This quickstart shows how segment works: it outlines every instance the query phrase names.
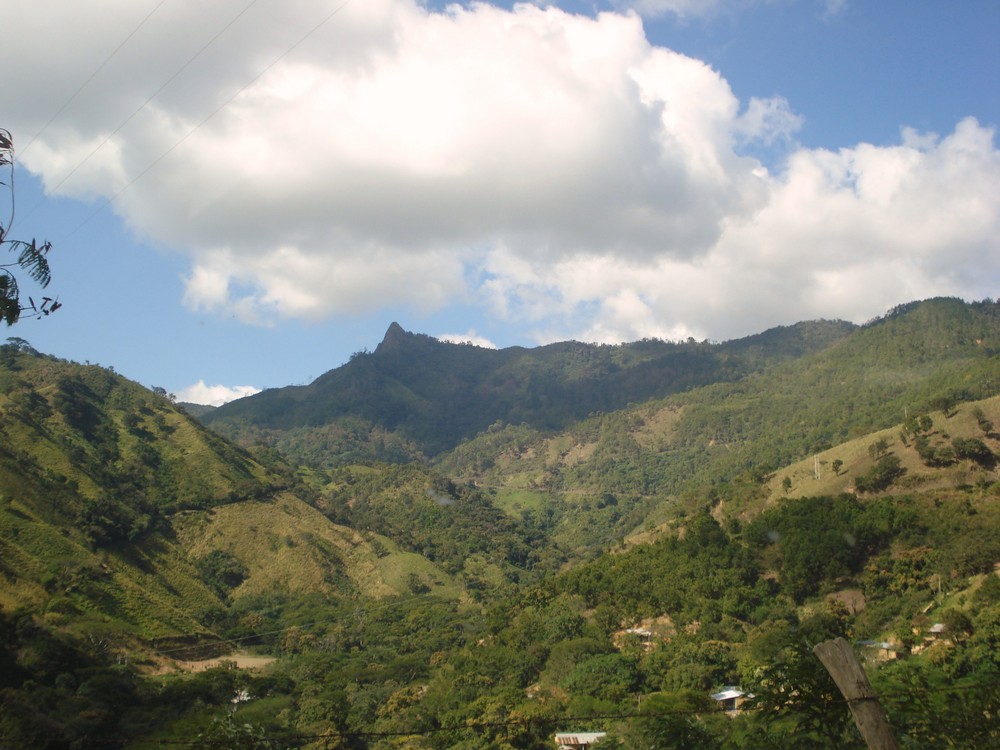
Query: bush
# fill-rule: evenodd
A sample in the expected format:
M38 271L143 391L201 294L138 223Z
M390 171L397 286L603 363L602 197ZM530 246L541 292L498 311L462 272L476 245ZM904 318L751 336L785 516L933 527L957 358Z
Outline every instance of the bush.
M996 461L996 457L988 447L982 440L975 438L955 438L952 442L952 446L955 456L960 459L967 459L986 467L992 466Z
M230 591L240 585L246 577L248 572L244 565L228 551L219 549L211 552L198 560L196 564L203 580L221 596L226 597Z
M882 491L891 485L906 470L901 467L899 458L894 455L887 455L882 458L866 472L855 479L855 488L858 492L867 493Z

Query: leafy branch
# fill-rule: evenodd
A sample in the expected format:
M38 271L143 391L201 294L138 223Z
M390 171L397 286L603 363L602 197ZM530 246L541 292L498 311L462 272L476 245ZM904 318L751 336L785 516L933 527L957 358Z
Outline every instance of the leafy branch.
M61 307L61 303L56 299L45 296L38 305L31 296L27 296L27 303L23 303L17 278L11 269L21 269L44 290L52 280L47 256L52 247L49 241L38 243L34 238L29 241L8 239L7 234L14 221L13 167L14 157L13 138L9 131L0 128L0 167L9 166L10 176L8 183L0 182L10 190L10 218L6 225L0 224L0 247L5 246L9 252L17 254L17 261L0 264L0 316L9 327L26 315L34 318L47 316Z

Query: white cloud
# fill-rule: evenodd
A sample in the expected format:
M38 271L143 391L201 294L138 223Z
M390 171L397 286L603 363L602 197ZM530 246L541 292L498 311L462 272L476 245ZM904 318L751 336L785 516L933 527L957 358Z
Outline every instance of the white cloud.
M616 7L632 9L644 16L653 17L672 15L679 19L702 18L708 17L717 13L728 4L725 0L622 0L616 3Z
M497 345L489 339L482 336L478 335L474 329L470 329L467 333L451 333L439 334L436 338L441 341L446 343L469 344L482 348L497 349Z
M252 8L200 53L205 44L246 6L237 0L167 4L21 158L66 195L111 195L128 186L112 204L133 230L190 256L185 304L263 324L287 318L316 319L406 306L426 310L477 303L546 339L569 336L598 340L732 336L807 317L866 318L902 301L933 294L992 296L1000 279L1000 165L992 131L969 119L943 137L904 130L899 146L856 145L836 152L801 148L793 140L802 120L782 97L739 102L722 76L703 62L650 44L636 13L608 13L587 17L525 3L507 10L482 3L434 11L413 0L369 0L349 4L323 25L326 11L305 0ZM11 1L21 32L7 41L7 53L25 65L0 69L0 84L16 130L35 133L80 80L154 5L114 0L88 3ZM729 4L650 0L645 5L682 16ZM759 145L780 152L770 171L751 154ZM39 57L29 45L44 33L50 53ZM109 142L66 179L66 174L110 134Z
M746 111L738 117L733 126L737 135L750 142L760 141L767 145L784 140L790 140L803 124L803 118L792 110L788 102L782 97L773 97L766 99L752 97Z
M220 406L231 401L258 393L261 389L251 386L241 386L207 385L202 379L195 384L187 387L176 394L177 400L181 402L216 406Z
M553 268L520 268L503 290L507 300L556 298L547 316L537 314L538 304L524 304L525 316L538 320L543 341L572 337L606 341L633 340L643 334L668 338L727 338L802 319L834 316L861 322L899 303L936 295L954 295L977 300L994 295L1000 276L1000 154L994 145L992 132L971 119L961 122L952 134L942 139L905 134L902 145L890 147L859 146L837 152L798 149L783 173L770 179L768 201L757 213L728 221L717 243L695 261L664 257L651 265L625 264L610 258L592 258ZM553 329L551 311L562 314L563 326ZM583 326L579 321L581 311L588 311Z
M699 61L648 44L638 17L606 14L591 18L525 4L508 11L484 4L432 13L408 0L349 4L328 26L207 121L206 116L256 75L277 49L265 41L255 16L236 26L146 107L61 187L70 194L110 193L128 186L114 206L140 232L192 254L187 302L264 321L277 316L317 317L363 309L390 293L399 301L434 308L463 293L462 273L483 248L502 243L520 256L552 258L613 252L639 258L664 253L694 255L715 242L722 219L751 207L758 189L751 165L726 147L739 104L720 75ZM118 86L101 87L88 98L88 111L44 135L23 161L57 185L87 146L65 153L66 144L100 142L137 101L170 72L159 38L132 80L109 76ZM166 35L208 27L197 5L163 7ZM305 3L291 3L269 11L268 22L286 38L307 27ZM90 11L68 5L66 23ZM56 64L84 67L66 51ZM90 109L102 106L108 115L102 124ZM174 89L195 86L191 98ZM226 19L216 7L216 25Z
M682 22L711 19L723 14L739 12L757 5L771 4L775 0L614 0L613 6L622 10L632 10L646 18L672 17ZM821 17L829 19L845 11L848 5L847 0L813 0L821 9Z

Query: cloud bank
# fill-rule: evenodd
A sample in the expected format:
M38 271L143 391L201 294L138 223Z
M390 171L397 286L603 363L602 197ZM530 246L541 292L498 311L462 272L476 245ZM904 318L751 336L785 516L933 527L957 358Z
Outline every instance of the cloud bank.
M575 16L554 7L473 5L434 11L412 0L350 2L334 15L304 0L243 11L244 3L165 4L21 157L58 194L113 197L112 207L134 231L190 256L185 304L256 323L368 313L390 303L427 311L457 303L478 305L531 331L537 339L629 340L646 336L727 338L814 316L862 320L904 301L939 294L978 298L994 295L1000 276L1000 161L992 130L969 118L942 136L905 130L893 146L858 144L835 151L803 149L793 139L801 120L781 97L740 102L720 74L701 61L650 44L635 12ZM27 77L4 71L4 91L20 132L39 132L59 99L152 9L121 0L43 5L13 0L25 31L8 42L11 59L31 59L31 24L44 28L52 54ZM768 168L753 154L776 148L783 156ZM691 3L649 1L662 9L681 14Z
M498 349L497 345L489 339L478 334L473 328L465 333L446 333L437 335L436 338L442 342L460 344L465 344L488 349Z
M175 396L179 402L216 406L220 406L233 400L258 393L262 389L251 386L240 386L208 385L201 379L197 383L182 390Z

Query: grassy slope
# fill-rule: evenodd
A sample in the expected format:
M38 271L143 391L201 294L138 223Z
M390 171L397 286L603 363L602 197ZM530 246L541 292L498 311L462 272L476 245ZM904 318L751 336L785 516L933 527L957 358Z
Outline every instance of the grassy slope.
M520 426L488 431L441 458L441 470L493 490L506 508L526 489L547 493L560 520L557 538L571 547L606 544L614 537L593 532L611 525L618 535L670 514L670 501L685 494L702 496L713 486L721 492L750 476L763 476L787 464L806 460L811 475L813 455L833 461L832 446L883 428L895 436L904 413L927 413L937 396L952 392L971 399L992 396L1000 390L1000 308L992 304L967 305L956 300L934 300L900 309L822 351L777 366L734 383L715 384L610 414L596 415L559 434L547 435ZM851 467L845 462L844 478Z
M790 498L853 491L853 478L871 469L874 461L869 452L870 445L884 439L889 445L889 452L898 457L905 473L886 491L901 492L918 490L925 491L977 484L981 480L996 479L995 469L985 468L969 461L961 461L944 468L929 467L920 459L910 439L905 445L900 436L902 425L896 425L864 436L816 454L816 459L808 458L776 471L766 486L769 502L774 503L786 496ZM1000 396L980 401L960 404L954 412L947 415L940 411L928 412L935 425L929 437L935 442L943 443L954 438L980 438L995 453L1000 455L1000 436L995 431L985 436L972 413L978 408L994 424L1000 423ZM791 489L785 494L781 482L787 475L792 481ZM835 474L830 466L837 458L843 462L840 472ZM817 459L820 469L818 479L815 470Z
M425 560L413 561L411 554L392 552L380 559L368 540L352 529L331 523L319 511L286 492L271 502L250 501L222 507L210 512L196 512L177 519L173 524L180 542L196 558L219 548L228 550L249 570L246 579L232 593L233 598L264 595L276 591L292 596L320 593L326 596L360 595L378 598L406 591L404 574L415 571L431 575L431 568Z
M866 434L777 469L764 477L762 482L735 496L724 496L714 507L713 515L724 524L735 519L745 522L766 510L794 500L853 493L855 478L871 470L876 461L869 449L880 439L888 443L888 454L900 458L901 475L883 490L863 496L899 495L950 498L958 496L978 497L1000 477L996 466L983 466L969 460L959 460L947 466L928 466L917 453L911 438L904 444L900 435L903 424ZM1000 457L1000 436L995 431L985 436L974 413L978 410L995 425L1000 418L1000 396L984 400L960 404L947 416L941 411L928 413L935 425L929 436L933 444L944 445L954 438L980 438L994 454ZM666 533L671 534L684 524L672 514L664 514L659 520L655 516L626 536L625 543L629 546L651 542ZM836 474L831 466L836 459L844 462ZM788 476L792 486L786 491L782 481Z
M379 597L406 592L411 572L449 596L461 593L450 577L422 558L384 543L378 555L360 534L331 522L286 486L296 486L290 476L273 473L190 418L165 399L102 368L75 364L5 347L0 358L0 607L41 613L49 625L81 632L115 632L129 641L211 636L201 616L233 600L279 592L289 596L317 592L329 597ZM219 549L246 566L246 579L226 596L205 579L198 560Z

